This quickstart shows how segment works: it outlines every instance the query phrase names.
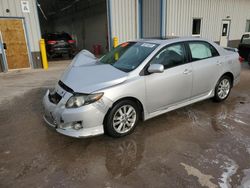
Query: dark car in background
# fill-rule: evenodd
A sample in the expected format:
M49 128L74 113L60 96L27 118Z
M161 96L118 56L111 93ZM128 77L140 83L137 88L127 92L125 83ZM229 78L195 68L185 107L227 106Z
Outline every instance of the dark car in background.
M240 56L243 58L244 58L244 60L248 62L249 66L250 64L250 34L244 34L242 37L238 48Z
M60 33L45 33L43 36L44 40L45 38L46 48L48 58L50 58L64 55L65 54L69 56L69 58L72 58L76 52L76 41L72 39L72 37L67 33L64 32Z

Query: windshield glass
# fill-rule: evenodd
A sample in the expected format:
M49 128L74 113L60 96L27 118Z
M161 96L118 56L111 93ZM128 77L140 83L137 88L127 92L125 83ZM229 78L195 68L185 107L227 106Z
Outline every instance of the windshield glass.
M158 45L153 43L135 42L127 42L120 45L112 50L100 59L100 62L104 64L109 64L120 70L124 71L125 72L129 72L135 69L155 50Z

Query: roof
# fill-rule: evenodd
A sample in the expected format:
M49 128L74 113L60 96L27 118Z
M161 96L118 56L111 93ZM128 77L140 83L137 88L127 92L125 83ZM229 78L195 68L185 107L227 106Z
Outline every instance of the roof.
M194 37L167 37L165 38L146 38L135 40L136 41L152 43L159 44L159 45L171 43L176 42L191 41L195 40L200 41L205 41L212 42L207 40L206 39Z

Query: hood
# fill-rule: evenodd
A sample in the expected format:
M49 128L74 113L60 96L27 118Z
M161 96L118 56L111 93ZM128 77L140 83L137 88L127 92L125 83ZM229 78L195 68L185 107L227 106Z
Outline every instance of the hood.
M83 93L89 93L115 85L119 84L125 81L127 77L127 73L124 72L117 69L110 65L106 64L102 64L98 63L98 59L94 57L91 57L85 54L80 52L80 54L76 56L69 67L66 70L62 76L60 80L66 85L72 89L76 92Z

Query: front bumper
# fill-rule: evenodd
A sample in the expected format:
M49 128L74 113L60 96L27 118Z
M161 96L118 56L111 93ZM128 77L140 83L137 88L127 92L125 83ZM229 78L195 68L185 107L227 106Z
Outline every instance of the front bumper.
M105 115L108 110L108 106L105 105L104 101L101 100L92 104L84 106L79 108L69 109L65 108L65 104L69 98L72 94L66 93L58 104L53 104L49 99L49 92L48 90L43 99L44 113L44 117L43 115L44 120L47 124L58 132L64 135L77 138L94 136L99 135L104 133L103 122ZM74 124L81 122L82 128L78 130L74 129Z

